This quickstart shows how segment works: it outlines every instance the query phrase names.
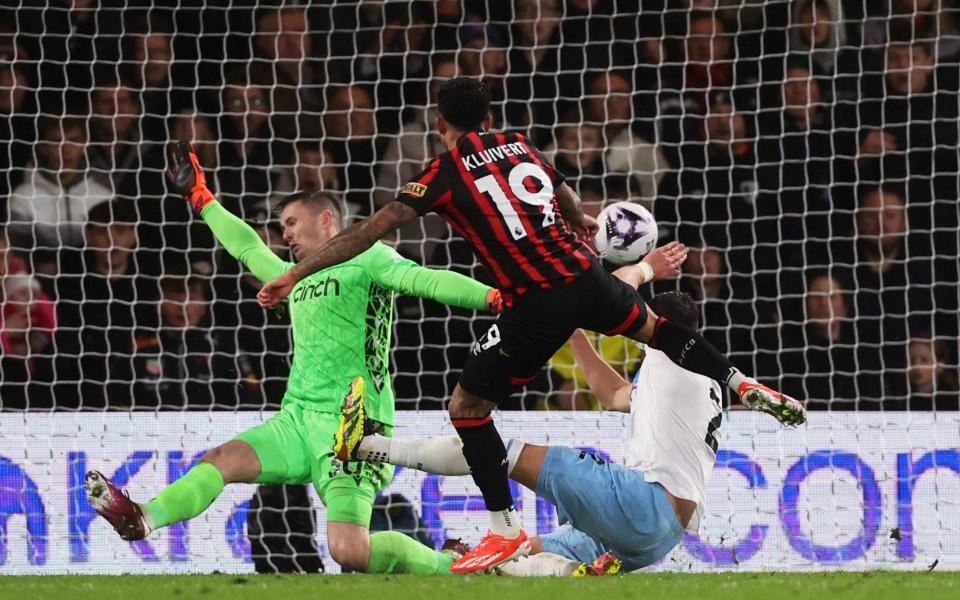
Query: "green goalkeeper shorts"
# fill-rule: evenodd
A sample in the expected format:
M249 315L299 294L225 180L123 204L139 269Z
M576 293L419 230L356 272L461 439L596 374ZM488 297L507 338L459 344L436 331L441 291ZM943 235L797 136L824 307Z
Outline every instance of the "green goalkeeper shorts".
M297 404L286 404L278 413L263 424L241 433L234 438L247 443L253 448L261 464L261 473L255 482L261 484L304 484L311 481L327 510L327 521L350 523L368 527L376 494L390 483L395 466L381 463L342 462L335 458L332 448L340 418L339 414L323 413L304 409ZM383 435L391 435L391 428L384 426Z

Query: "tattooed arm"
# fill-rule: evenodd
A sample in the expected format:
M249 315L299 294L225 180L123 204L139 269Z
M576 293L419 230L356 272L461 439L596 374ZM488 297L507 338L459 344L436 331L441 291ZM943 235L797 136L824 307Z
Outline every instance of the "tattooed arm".
M377 241L419 216L412 207L397 201L392 201L366 219L350 226L309 254L292 269L263 286L258 295L258 303L265 308L270 308L285 298L300 280L322 269L345 262L367 250Z

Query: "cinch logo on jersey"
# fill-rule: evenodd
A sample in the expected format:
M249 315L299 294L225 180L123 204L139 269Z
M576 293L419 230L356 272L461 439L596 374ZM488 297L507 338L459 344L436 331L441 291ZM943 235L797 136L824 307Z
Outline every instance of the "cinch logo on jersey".
M469 171L480 166L502 160L506 157L528 154L526 148L520 143L508 143L462 157L461 160L465 168Z
M306 299L323 297L332 295L335 296L340 296L340 282L336 279L328 277L325 281L311 283L299 289L294 293L292 302L296 303Z

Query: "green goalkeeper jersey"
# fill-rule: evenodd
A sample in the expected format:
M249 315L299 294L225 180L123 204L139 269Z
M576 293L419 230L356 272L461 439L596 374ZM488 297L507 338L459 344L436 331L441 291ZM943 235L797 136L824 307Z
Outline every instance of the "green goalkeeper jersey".
M401 256L388 246L379 242L367 251L348 261L315 273L299 282L288 296L294 343L294 354L283 404L296 403L307 409L339 414L342 401L354 377L361 374L367 382L365 404L369 418L389 425L393 425L394 395L389 375L389 364L395 292L433 299L446 304L473 309L485 309L490 288L455 272L427 269ZM267 247L256 232L217 202L211 202L202 212L203 218L225 249L262 281L270 281L293 267L294 263L282 260Z

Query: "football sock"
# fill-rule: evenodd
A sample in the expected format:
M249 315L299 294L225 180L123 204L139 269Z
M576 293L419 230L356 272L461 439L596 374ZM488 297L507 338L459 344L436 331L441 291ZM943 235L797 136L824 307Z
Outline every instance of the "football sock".
M513 501L507 478L507 454L502 440L493 423L491 415L480 418L453 418L452 422L463 443L463 454L476 484L483 494L486 507L490 515L490 530L497 535L513 538L520 534L521 528L519 515L513 508Z
M570 576L579 567L581 563L550 552L544 552L534 555L523 557L514 562L509 562L496 568L502 574L510 576Z
M357 450L357 456L359 460L374 462L383 462L435 474L455 476L469 475L470 471L463 454L461 438L453 436L436 436L423 439L406 439L390 438L375 434L363 438Z
M508 439L506 443L507 459L507 471L508 477L511 475L519 459L521 453L526 444L524 442L514 439Z
M405 534L395 531L381 531L370 534L370 544L371 552L367 573L403 573L424 575L425 574L442 574L449 573L449 567L454 562L454 558L444 553L431 549Z
M206 462L201 462L191 468L187 473L164 489L152 500L143 506L153 528L163 527L173 523L190 519L202 513L220 494L224 487L223 477L215 466Z
M665 353L673 362L687 370L708 377L728 386L736 392L739 384L745 377L731 362L697 332L681 324L676 323L661 317L656 325L650 346Z

